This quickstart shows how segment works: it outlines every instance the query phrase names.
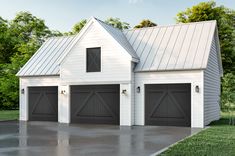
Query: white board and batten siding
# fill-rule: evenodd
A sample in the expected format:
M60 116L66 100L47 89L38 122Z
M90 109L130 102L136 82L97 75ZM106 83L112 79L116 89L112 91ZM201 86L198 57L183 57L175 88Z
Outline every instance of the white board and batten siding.
M207 125L212 121L217 120L220 118L220 77L221 75L219 65L218 55L217 50L218 52L218 48L216 45L216 36L215 36L212 42L211 50L206 70L204 72L204 124Z
M135 88L140 87L140 93L135 92L135 125L145 125L145 84L167 84L186 83L190 83L191 85L191 127L202 127L204 126L203 119L203 114L204 116L203 109L203 71L201 70L196 70L194 71L182 71L150 72L139 72L135 73ZM195 86L198 85L200 89L199 93L195 92Z
M61 81L67 83L65 82L88 83L98 83L109 82L113 81L113 83L118 82L127 81L131 82L131 75L130 77L131 69L131 58L128 53L115 42L109 34L104 32L105 31L94 23L87 29L87 31L71 50L64 60L62 62L60 68L60 73ZM86 72L86 49L94 47L101 47L101 72Z

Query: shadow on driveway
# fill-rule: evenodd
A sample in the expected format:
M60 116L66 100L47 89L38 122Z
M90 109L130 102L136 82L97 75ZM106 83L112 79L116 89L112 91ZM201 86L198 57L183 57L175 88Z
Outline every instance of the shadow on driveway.
M150 155L184 138L201 130L192 128L180 127L149 126L134 126L130 127L109 125L97 125L61 124L53 122L24 122L13 121L9 122L0 122L0 156L37 156L41 155L48 156L72 156L76 155L83 156L83 155L88 156L129 156L133 155L136 156L141 156Z

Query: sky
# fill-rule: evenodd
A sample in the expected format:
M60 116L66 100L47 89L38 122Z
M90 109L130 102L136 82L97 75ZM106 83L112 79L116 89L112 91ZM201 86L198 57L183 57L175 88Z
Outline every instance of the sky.
M175 17L178 12L197 4L203 0L0 0L0 15L2 18L10 20L13 19L17 12L24 11L28 11L39 18L44 19L46 24L50 29L54 30L58 30L62 32L67 32L71 30L74 24L78 22L83 19L88 19L92 16L96 17L102 20L104 20L110 17L117 17L126 22L130 23L131 26L137 25L142 19L149 19L159 25L167 25L175 23ZM216 0L217 5L223 5L230 8L235 9L235 0Z

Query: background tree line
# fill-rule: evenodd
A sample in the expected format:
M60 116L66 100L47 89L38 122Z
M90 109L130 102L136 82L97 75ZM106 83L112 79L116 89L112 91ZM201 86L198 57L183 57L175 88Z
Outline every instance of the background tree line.
M83 27L87 21L86 19L82 20L73 26L72 31L63 33L56 31L50 30L45 24L44 20L40 19L28 12L19 12L13 20L6 20L0 17L0 109L18 109L19 85L19 79L15 75L18 71L36 51L48 37L67 35L76 35ZM222 110L235 109L235 43L235 11L223 6L217 6L213 0L208 2L204 2L180 12L176 16L176 22L184 23L211 20L217 20L220 42L224 75L222 82ZM131 28L129 23L121 21L119 18L111 18L106 19L105 22L121 30L127 29ZM146 27L158 26L147 18L135 26L136 29Z

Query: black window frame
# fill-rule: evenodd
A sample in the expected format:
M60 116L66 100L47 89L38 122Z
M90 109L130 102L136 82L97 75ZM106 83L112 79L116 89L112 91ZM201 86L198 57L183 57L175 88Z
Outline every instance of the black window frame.
M93 47L91 48L86 48L86 72L90 73L93 72L101 72L101 47ZM93 54L87 54L90 53L95 53L93 52L98 53L96 52L100 53L97 55L96 53L96 56L94 55L95 58L89 60L89 56ZM89 66L91 66L90 62L91 63L95 66L91 67ZM99 50L97 52L93 51L95 50ZM98 58L96 57L98 56Z

